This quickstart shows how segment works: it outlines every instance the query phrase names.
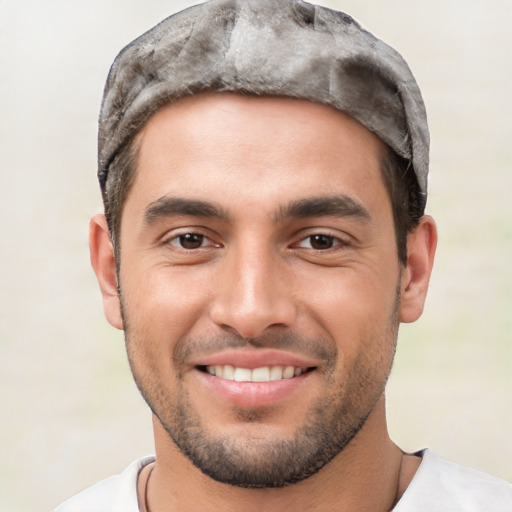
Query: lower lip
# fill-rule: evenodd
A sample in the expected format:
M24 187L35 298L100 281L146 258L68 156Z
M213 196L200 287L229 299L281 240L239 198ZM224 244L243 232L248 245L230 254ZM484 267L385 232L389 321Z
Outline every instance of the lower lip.
M252 408L272 405L288 397L296 392L310 377L313 372L308 372L296 377L275 381L258 383L250 382L241 382L229 380L213 376L200 370L196 370L203 383L215 394L223 400L229 402L233 405L245 408Z

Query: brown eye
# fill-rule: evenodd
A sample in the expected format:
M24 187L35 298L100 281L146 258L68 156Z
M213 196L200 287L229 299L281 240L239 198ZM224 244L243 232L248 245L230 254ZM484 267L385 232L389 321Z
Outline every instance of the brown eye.
M301 240L297 245L298 247L311 250L320 251L327 250L339 246L345 245L342 240L334 236L328 234L322 233L318 233L316 234L310 235Z
M194 233L187 233L177 237L172 241L173 245L177 245L182 248L191 250L201 248L203 245L205 240L205 236L200 234Z
M332 248L334 245L334 237L327 235L321 234L313 235L308 237L311 248L318 250L324 250Z
M334 236L328 235L321 233L316 233L318 234L308 236L304 238L298 243L298 247L301 247L305 249L312 249L315 251L324 251L332 248L338 245L342 245L340 239Z

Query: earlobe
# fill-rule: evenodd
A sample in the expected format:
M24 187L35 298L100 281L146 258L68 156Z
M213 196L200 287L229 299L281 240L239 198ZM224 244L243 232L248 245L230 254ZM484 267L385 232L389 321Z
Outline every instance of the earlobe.
M110 238L106 220L104 214L99 214L92 217L90 223L89 235L90 255L91 262L101 290L105 316L110 324L115 327L122 330L123 326L120 302L118 294L118 287L116 265L113 247Z
M423 216L420 220L418 227L408 235L408 256L406 265L402 272L400 318L401 322L408 323L416 321L422 314L431 274L437 243L437 229L434 220L429 216Z

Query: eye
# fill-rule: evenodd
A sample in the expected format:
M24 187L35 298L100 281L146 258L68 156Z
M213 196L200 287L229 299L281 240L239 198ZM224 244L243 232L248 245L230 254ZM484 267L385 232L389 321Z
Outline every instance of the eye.
M333 236L325 234L313 234L303 239L298 243L298 247L316 250L327 250L333 247L338 245L342 245L342 242L337 238Z
M203 235L198 233L184 233L173 238L167 242L174 246L178 247L182 249L191 250L197 249L214 245L213 242Z

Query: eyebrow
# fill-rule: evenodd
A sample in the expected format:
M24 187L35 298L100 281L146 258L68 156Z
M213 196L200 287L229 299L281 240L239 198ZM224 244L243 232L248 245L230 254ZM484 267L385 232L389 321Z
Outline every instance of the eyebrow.
M325 216L342 217L355 217L370 222L373 220L367 209L353 198L345 195L338 195L334 196L326 196L306 198L291 202L280 209L276 217L276 221L282 221L289 218L301 218Z
M209 218L216 218L222 220L228 220L228 213L221 207L209 202L198 200L194 200L176 197L163 196L149 204L144 213L144 223L150 225L163 218L175 215L184 215Z
M367 209L351 197L344 195L336 195L299 199L281 207L274 219L277 223L292 218L301 218L325 216L344 217L354 217L371 222L372 218ZM144 223L150 225L163 218L175 215L184 215L208 218L214 218L225 221L229 221L229 215L222 207L206 201L181 198L177 197L164 196L148 204L144 214Z

